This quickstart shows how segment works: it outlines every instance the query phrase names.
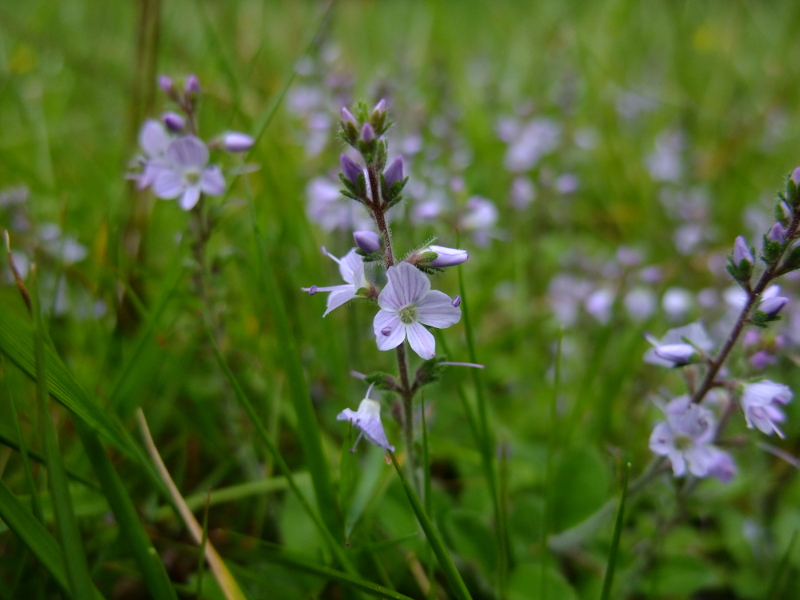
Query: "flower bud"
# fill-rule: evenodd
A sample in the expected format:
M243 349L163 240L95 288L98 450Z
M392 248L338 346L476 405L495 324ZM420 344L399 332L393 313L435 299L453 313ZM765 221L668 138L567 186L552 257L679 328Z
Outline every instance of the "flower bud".
M656 356L664 360L670 361L676 366L683 366L690 363L696 354L696 350L692 345L682 343L670 344L657 346L654 351Z
M345 124L350 123L357 127L358 126L358 122L353 114L344 106L341 110L341 119Z
M222 142L225 149L230 152L245 152L251 149L256 141L250 136L240 132L229 132L223 135Z
M380 114L386 111L386 101L385 99L381 99L376 105L373 110L373 114Z
M788 302L788 298L777 296L776 297L768 298L764 300L759 304L758 309L770 317L776 316Z
M375 138L375 131L370 123L364 123L361 132L360 138L363 142L368 144L372 142Z
M799 166L794 169L794 170L791 176L792 181L793 181L796 186L800 186L800 166Z
M735 241L733 253L733 260L735 265L738 266L743 260L752 265L755 262L751 251L748 247L743 237L742 236L738 236Z
M434 253L437 255L434 259L427 262L426 266L437 267L446 267L455 266L464 263L469 257L468 252L465 250L450 248L436 245L432 245L421 251L421 254L430 253Z
M173 112L165 112L161 118L163 123L169 130L176 133L182 131L186 124L185 118L180 114Z
M199 81L196 75L192 74L186 78L184 85L184 89L187 94L194 95L199 94L200 90L200 86Z
M354 184L357 185L362 172L361 168L351 159L345 154L340 154L340 164L343 176L349 181Z
M767 236L767 240L774 242L784 243L786 239L786 230L780 222L776 222L772 227Z
M384 172L384 178L387 186L390 187L399 181L402 181L404 176L404 162L402 156L398 156Z
M170 95L174 92L174 84L172 78L166 75L160 75L158 78L158 84L161 89L165 94Z
M354 232L353 237L357 247L366 254L372 254L379 251L381 248L381 239L380 235L372 231L365 230Z

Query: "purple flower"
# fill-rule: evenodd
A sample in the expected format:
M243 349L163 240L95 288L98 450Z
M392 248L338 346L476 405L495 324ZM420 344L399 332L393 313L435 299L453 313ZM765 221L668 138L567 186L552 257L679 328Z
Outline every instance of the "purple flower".
M227 132L222 137L222 143L224 148L229 152L245 152L249 150L253 147L255 140L249 135L239 132Z
M425 263L426 266L437 267L446 267L455 266L464 263L469 258L468 251L435 245L432 245L422 250L418 253L422 255L429 252L437 255L430 261Z
M174 84L172 79L168 76L164 75L160 75L158 78L158 84L161 89L164 93L169 95L173 93L174 89Z
M800 186L800 166L799 166L794 169L794 170L791 176L792 181L796 184L794 185Z
M358 122L352 113L344 106L341 110L341 116L342 120L345 124L350 123L357 127L358 126Z
M144 189L152 185L156 177L166 162L166 152L173 140L162 123L153 119L146 120L139 133L139 144L145 155L142 173L138 177L138 189Z
M384 172L384 178L388 187L390 187L399 181L403 181L404 169L404 162L402 156L398 156Z
M786 230L780 222L776 222L769 231L767 235L767 240L774 242L784 243L786 239Z
M351 159L345 154L340 154L340 162L342 173L347 180L356 185L358 184L360 175L362 174L361 168Z
M352 234L357 247L367 254L371 254L377 252L381 249L381 239L380 235L372 231L365 230L361 231L357 231Z
M754 263L754 259L752 253L745 240L742 236L738 236L735 241L733 255L733 260L735 265L738 267L743 260L752 265Z
M394 453L395 447L389 444L384 431L380 416L380 412L381 408L379 402L365 397L360 403L357 412L347 408L337 415L337 420L342 421L348 421L353 425L360 429L360 433L351 451L354 452L356 446L362 437L366 437L369 442Z
M327 306L323 317L327 316L331 311L356 297L360 289L369 287L370 285L365 276L363 261L353 248L342 259L338 259L323 248L323 253L338 263L341 276L346 283L342 285L323 287L315 286L300 289L313 295L319 292L332 292L327 300Z
M158 172L153 183L153 191L156 196L163 199L172 199L180 197L179 204L185 210L191 210L197 203L202 193L214 196L223 195L226 185L221 170L215 165L208 165L209 152L205 144L196 136L188 135L175 139L166 150L166 163L158 168Z
M423 273L406 261L387 269L388 283L381 292L378 299L380 310L374 318L373 327L379 350L385 351L397 347L407 338L412 349L423 359L431 359L435 354L435 338L423 325L439 328L446 328L458 322L461 317L460 308L453 306L451 298L442 292L430 289L430 281ZM387 336L383 332L387 327L391 330Z
M744 385L741 400L741 406L744 413L748 428L756 428L766 434L770 435L774 432L782 438L783 434L776 424L785 421L785 415L779 407L784 405L791 401L793 395L791 390L787 386L765 380Z
M689 396L681 396L671 401L664 409L667 420L657 423L650 437L649 447L655 454L667 457L671 463L674 475L678 477L685 475L687 470L696 477L706 477L720 470L720 451L711 445L715 434L715 421L712 411L691 402Z
M490 237L493 233L499 214L495 205L491 200L478 196L473 196L467 200L466 211L462 216L459 223L460 227L464 230L473 232L473 237L476 243L481 246L487 245Z
M682 366L688 363L693 355L699 350L706 352L711 350L713 344L699 321L682 327L670 330L660 339L646 334L646 338L654 347L647 351L644 356L645 362L656 365L670 367Z
M199 80L196 75L192 74L186 78L184 86L185 92L192 95L199 94L200 88Z
M375 138L375 131L370 123L364 123L361 130L360 139L364 142L368 144L372 142Z
M788 302L788 298L784 297L777 296L765 299L760 302L758 309L770 317L776 316Z

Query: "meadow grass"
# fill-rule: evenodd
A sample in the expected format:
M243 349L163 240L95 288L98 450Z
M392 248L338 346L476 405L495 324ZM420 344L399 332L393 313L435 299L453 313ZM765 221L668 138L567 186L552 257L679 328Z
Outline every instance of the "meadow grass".
M800 97L796 26L800 5L793 2L496 2L231 2L142 0L128 4L73 0L0 6L0 192L26 185L30 229L21 229L0 201L0 228L9 229L12 249L36 262L41 321L29 312L4 263L0 271L0 598L152 598L300 598L762 598L795 598L800 569L797 467L775 453L800 454L798 409L790 403L782 441L746 429L738 414L724 437L739 469L732 482L673 478L655 463L647 442L661 412L652 400L684 393L682 374L644 364L645 331L657 335L698 318L714 322L726 308L694 303L675 319L661 306L637 320L624 302L642 266L658 267L662 278L645 285L660 299L669 288L720 293L732 283L720 261L740 234L756 245L754 222L771 222L771 201L800 159L797 149ZM321 319L324 302L299 288L338 280L320 245L340 257L353 245L348 232L325 232L306 213L307 183L335 172L342 146L334 133L342 103L390 100L390 153L416 134L423 149L408 172L463 210L473 194L490 198L500 210L493 237L482 247L449 216L434 224L413 221L411 199L397 210L393 237L402 255L427 237L470 250L469 262L436 278L434 287L463 297L461 324L437 333L437 348L451 360L485 364L483 371L450 369L425 395L422 498L403 477L402 429L385 409L386 434L399 450L389 458L364 442L350 455L354 435L335 416L364 397L365 385L348 372L393 371L394 352L378 353L371 332L372 308L359 299ZM224 200L210 199L214 228L207 247L207 299L196 294L189 214L126 181L141 122L170 108L155 83L162 72L178 78L196 72L203 90L199 121L202 132L245 131L258 139ZM564 142L529 171L539 188L530 206L514 209L500 119L550 118L568 140L591 137L585 146ZM609 292L608 316L598 320L581 303L566 323L553 311L570 300L553 292L553 280L565 273ZM204 544L225 560L217 572L202 564L200 551L141 436L137 412L143 414L166 469L194 515ZM682 138L679 178L660 182L647 165L658 141L676 131ZM50 222L86 247L86 257L72 263L37 243L37 234ZM799 390L797 345L790 341L763 374ZM315 131L300 104L313 95L330 120L318 149L308 150ZM677 215L664 199L668 194L706 197L703 210ZM577 174L578 190L559 193L554 182L562 174ZM676 234L693 224L702 238L690 251ZM635 249L641 259L634 267L616 259L620 247ZM771 330L791 338L796 324L788 315ZM756 375L737 351L730 370ZM797 279L781 283L794 304ZM215 571L235 582L221 590Z

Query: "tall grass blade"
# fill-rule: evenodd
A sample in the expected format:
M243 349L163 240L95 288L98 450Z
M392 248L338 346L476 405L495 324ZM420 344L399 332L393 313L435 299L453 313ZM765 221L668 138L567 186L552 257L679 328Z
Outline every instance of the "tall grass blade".
M624 512L628 489L629 478L631 467L630 461L626 466L625 470L622 493L616 518L614 531L601 595L601 600L609 600L611 597L611 592L619 545L624 519Z
M779 594L782 590L782 582L794 549L800 530L796 529L793 533L788 545L782 556L781 560L773 576L765 598L780 598Z
M441 537L426 513L416 494L404 475L403 470L398 463L393 452L388 451L412 507L432 549L436 556L447 580L454 596L460 600L471 600L471 596L447 549Z

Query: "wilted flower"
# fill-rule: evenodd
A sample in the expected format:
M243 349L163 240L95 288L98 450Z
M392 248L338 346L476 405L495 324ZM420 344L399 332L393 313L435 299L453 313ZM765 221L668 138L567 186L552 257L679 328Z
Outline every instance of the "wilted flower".
M748 428L756 428L766 434L770 435L774 432L783 438L783 434L776 424L785 421L785 415L779 407L785 405L791 401L793 394L788 386L765 380L744 385L741 400L741 406L744 413Z
M423 325L439 328L446 328L458 322L461 316L460 308L453 305L451 298L442 292L430 289L430 282L427 276L406 261L387 269L388 282L379 295L378 302L381 309L374 318L373 327L378 348L383 351L398 347L407 337L412 349L423 359L431 359L435 354L435 338Z
M153 183L153 191L156 196L163 199L172 199L180 197L179 204L184 210L191 210L197 203L202 192L215 197L225 192L225 181L221 171L216 165L208 165L209 151L205 144L197 137L189 135L177 138L167 147L165 164L157 167L158 172Z
M353 248L342 259L338 259L323 248L323 253L339 264L340 274L346 283L342 285L323 287L314 286L301 289L312 295L321 292L330 292L324 317L333 310L344 304L357 296L359 289L371 287L365 276L363 261Z
M362 437L366 437L368 441L384 449L394 452L395 447L389 444L384 431L380 416L380 412L381 408L379 402L365 397L360 403L357 412L347 408L337 415L337 420L342 421L348 421L353 425L360 429L360 433L350 453L355 451L356 446Z

